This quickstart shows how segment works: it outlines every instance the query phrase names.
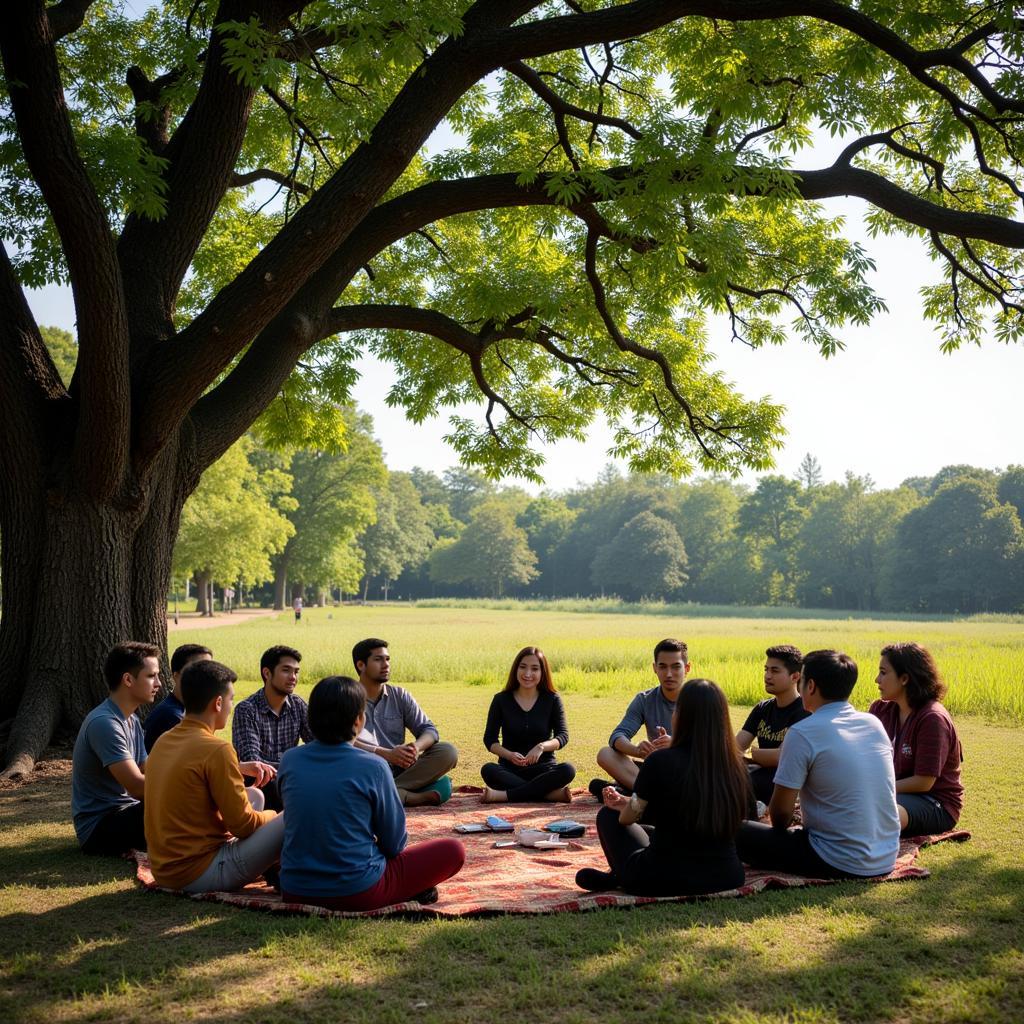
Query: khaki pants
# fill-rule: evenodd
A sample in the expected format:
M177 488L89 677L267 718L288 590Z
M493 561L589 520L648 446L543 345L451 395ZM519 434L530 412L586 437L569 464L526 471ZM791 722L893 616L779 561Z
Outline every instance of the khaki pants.
M447 774L456 766L458 759L458 750L453 744L445 742L437 742L423 752L412 766L395 776L395 782L404 805L410 793L423 789Z

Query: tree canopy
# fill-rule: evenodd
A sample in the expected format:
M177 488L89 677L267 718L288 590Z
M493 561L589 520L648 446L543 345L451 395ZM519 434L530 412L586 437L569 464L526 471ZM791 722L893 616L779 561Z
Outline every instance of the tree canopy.
M264 582L272 576L271 558L283 549L296 530L287 517L297 505L290 495L292 480L288 474L272 468L259 469L248 459L254 448L252 440L244 436L209 469L183 509L180 529L174 551L174 572L186 576L194 573L200 579L224 586L240 582L250 586Z
M127 635L164 642L163 602L181 506L203 472L256 421L283 438L301 433L326 450L344 430L337 400L360 393L352 361L367 349L395 365L399 380L384 400L414 420L471 401L481 416L453 415L449 441L467 465L491 474L540 475L538 442L581 437L598 414L614 426L614 450L638 470L763 470L780 444L782 410L768 399L739 395L709 358L708 317L727 316L735 337L756 346L798 336L828 355L840 345L843 324L868 321L884 304L866 282L872 259L821 201L851 195L867 201L870 231L918 236L938 267L922 306L949 347L986 335L1016 341L1020 332L1022 44L1024 29L1011 4L950 0L929 3L825 0L443 0L421 5L388 0L176 0L135 9L111 0L22 0L0 15L3 94L0 98L0 432L20 443L0 446L0 524L6 613L0 626L0 719L14 722L6 757L27 765L61 719L74 724L103 691L95 676L104 648ZM79 348L74 378L65 386L28 308L23 288L65 280L74 292ZM839 156L822 164L812 146L823 131L841 140ZM58 645L35 609L49 608L65 630ZM156 569L141 581L129 569L146 557Z

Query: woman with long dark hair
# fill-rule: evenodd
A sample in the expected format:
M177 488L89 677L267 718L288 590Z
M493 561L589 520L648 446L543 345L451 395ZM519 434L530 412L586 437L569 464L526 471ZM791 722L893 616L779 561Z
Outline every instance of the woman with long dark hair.
M940 702L946 691L933 658L925 648L913 642L891 644L882 649L876 682L881 697L868 710L880 719L893 745L897 803L902 835L930 835L952 830L958 820L963 804L961 773L962 748L951 717Z
M567 762L557 763L553 752L568 744L568 734L564 710L560 696L556 692L547 658L539 648L530 646L522 649L514 659L504 689L492 698L484 734L484 746L499 758L498 762L485 764L480 771L486 786L482 798L484 803L547 801L571 802L569 786L575 776L575 767Z
M464 864L465 849L456 839L438 839L407 846L406 817L390 768L384 760L354 746L352 741L365 724L365 690L357 680L337 675L320 680L313 689L308 706L308 721L315 740L284 752L278 778L286 810L280 876L284 901L318 905L329 909L363 911L412 900L425 904L437 900L436 885L457 873Z
M736 851L735 836L751 802L750 782L731 731L727 700L719 687L708 679L693 679L684 684L677 697L670 748L652 752L641 766L630 798L609 786L603 792L605 807L597 814L598 833L610 871L582 868L576 875L577 886L593 891L619 888L636 895L698 895L735 888L744 882L744 869Z

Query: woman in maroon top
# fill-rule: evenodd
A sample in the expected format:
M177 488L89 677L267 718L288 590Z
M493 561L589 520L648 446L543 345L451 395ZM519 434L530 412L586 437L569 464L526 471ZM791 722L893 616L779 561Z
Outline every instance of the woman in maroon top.
M963 802L963 789L960 770L962 750L952 719L939 701L946 691L931 654L917 643L897 643L882 648L877 682L881 698L868 709L881 720L893 744L897 802L903 835L927 835L950 831L958 821Z

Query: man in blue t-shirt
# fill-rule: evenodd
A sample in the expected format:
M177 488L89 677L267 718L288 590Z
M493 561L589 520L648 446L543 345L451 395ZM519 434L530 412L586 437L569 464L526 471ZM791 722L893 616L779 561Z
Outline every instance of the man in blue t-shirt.
M735 739L741 752L748 752L746 760L756 799L765 804L770 801L783 740L789 728L809 715L802 703L798 689L803 659L800 650L791 645L777 645L767 649L763 676L765 689L771 696L755 705ZM756 738L757 746L751 747Z
M803 704L811 716L790 727L782 747L769 809L772 825L744 821L736 840L741 859L748 865L817 878L866 878L887 874L894 868L898 852L900 824L897 810L891 744L883 726L875 716L856 711L848 701L857 679L857 666L849 656L834 650L818 650L805 655L799 689ZM803 827L790 829L799 795Z
M172 654L170 666L173 683L172 692L152 710L146 719L144 730L144 740L147 753L151 752L156 740L164 733L175 726L183 719L185 712L181 691L181 675L187 665L199 660L212 660L212 652L208 647L197 644L185 644L179 646Z
M142 802L146 753L142 727L135 712L143 705L152 703L159 689L159 649L150 643L126 642L115 645L106 658L104 674L109 690L109 697L85 717L75 742L72 760L72 815L77 838L83 851L90 854L121 854L130 849L146 849Z

